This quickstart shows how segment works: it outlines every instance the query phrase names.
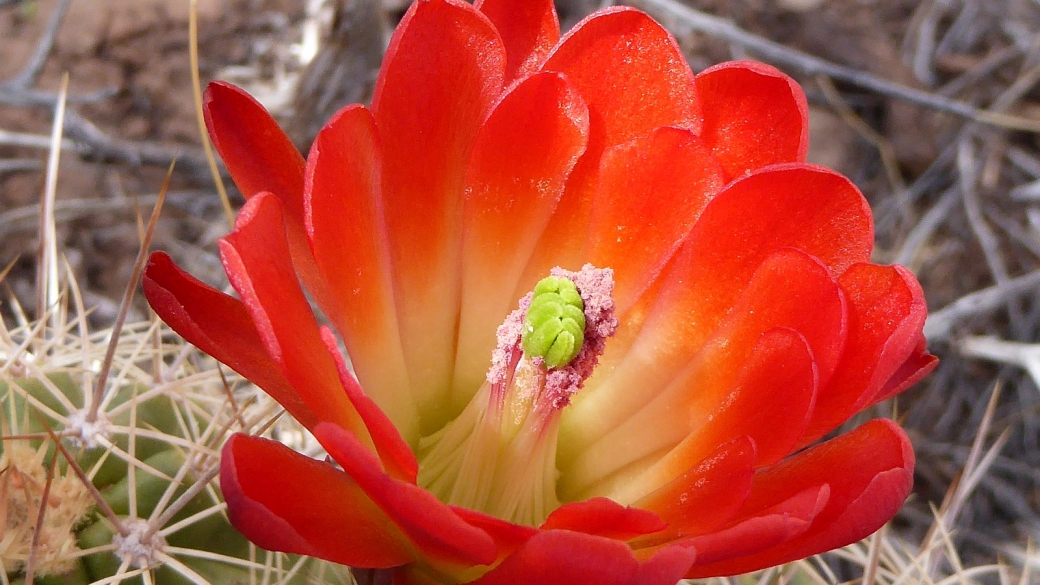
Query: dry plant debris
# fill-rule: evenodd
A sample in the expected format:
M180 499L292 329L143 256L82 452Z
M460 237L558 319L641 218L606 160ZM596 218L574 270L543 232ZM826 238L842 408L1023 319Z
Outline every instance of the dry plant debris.
M919 389L889 407L912 432L918 454L917 495L888 529L857 546L727 583L1035 583L1040 557L1032 543L1040 532L1040 142L1040 3L1026 0L631 0L669 25L697 70L731 58L759 58L801 77L811 100L813 159L854 178L874 207L879 261L904 263L917 272L933 309L926 330L942 366ZM253 390L178 342L137 303L128 307L121 335L111 334L140 244L136 207L152 208L165 166L181 155L153 241L214 284L224 283L211 244L227 228L198 139L188 87L186 0L149 0L150 11L132 17L114 1L96 4L109 21L73 30L61 24L61 7L82 11L83 0L0 0L0 51L12 57L0 69L0 279L5 297L0 313L0 400L4 403L3 521L37 523L30 501L44 492L14 490L16 476L61 500L79 476L29 412L36 412L59 436L75 434L77 414L87 407L110 340L116 339L99 419L109 421L85 433L103 446L93 451L63 441L75 462L94 451L97 460L80 468L93 485L123 488L122 500L98 490L115 520L96 509L83 520L103 534L76 558L106 555L112 574L153 584L169 577L207 584L194 560L236 567L256 583L279 583L307 572L308 582L351 582L339 569L248 548L235 560L177 544L177 534L199 523L222 521L222 505L212 477L214 454L229 429L261 431L317 456L314 443ZM303 149L315 122L343 100L364 99L386 30L400 15L405 3L386 0L383 12L350 0L238 0L222 3L199 1L200 70L203 80L219 76L247 86L287 120ZM47 572L48 554L42 532L33 554L0 553L0 582L7 584L30 564L38 576ZM609 1L559 0L561 17L566 27ZM63 133L51 133L61 74L71 76ZM49 297L37 297L38 250L43 235L53 253L47 266ZM39 204L49 153L66 152L50 189L50 205ZM154 535L166 540L152 549L124 546L125 558L114 557L116 534L147 544ZM325 77L347 79L346 84L293 93L293 87ZM165 428L141 421L161 402L173 418ZM131 486L140 482L161 484L161 497L146 503ZM125 471L119 484L99 481L115 462ZM365 42L357 42L358 22L370 22ZM165 459L144 454L160 443ZM327 64L350 63L331 75Z
M227 522L216 482L218 447L231 430L293 436L294 424L271 425L281 419L271 403L259 401L252 386L229 387L214 361L205 361L165 331L157 320L124 324L118 337L112 327L92 332L75 282L70 280L40 321L29 319L11 296L18 326L0 325L0 508L0 519L5 527L0 543L0 584L21 582L86 584L114 582L135 576L145 583L198 584L241 582L280 584L344 582L343 569L257 549L235 532Z
M74 528L81 524L94 505L89 491L72 472L55 476L45 460L47 453L46 444L35 448L26 441L9 441L0 460L0 524L3 528L3 535L0 539L0 558L4 559L5 568L16 572L25 570L31 554L35 554L36 570L39 575L62 575L73 568L78 550ZM43 524L37 524L41 507L49 508L43 516Z
M343 571L304 559L260 551L230 528L216 484L219 445L230 430L263 432L269 428L265 421L278 419L270 407L243 409L217 367L210 362L201 370L188 358L192 350L179 343L165 344L158 320L125 322L170 180L168 173L146 227L138 217L139 250L113 325L96 331L90 324L82 293L58 242L54 209L66 109L67 85L63 82L57 97L41 206L34 317L28 316L14 294L7 299L13 325L0 320L0 401L4 413L0 427L3 545L0 551L0 582L108 583L139 576L143 583L197 584L239 582L288 583L325 582Z

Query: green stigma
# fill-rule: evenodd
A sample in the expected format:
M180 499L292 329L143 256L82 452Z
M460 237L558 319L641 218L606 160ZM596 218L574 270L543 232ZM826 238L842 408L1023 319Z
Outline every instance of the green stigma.
M585 327L584 304L574 283L566 278L550 276L538 282L534 289L532 300L526 314L521 343L524 352L529 358L542 357L547 368L559 368L567 365L576 358L583 344Z

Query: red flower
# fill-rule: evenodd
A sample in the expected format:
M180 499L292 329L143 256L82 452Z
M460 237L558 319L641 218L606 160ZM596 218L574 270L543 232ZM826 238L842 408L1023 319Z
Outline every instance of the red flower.
M919 285L906 269L869 264L873 238L870 211L858 190L841 175L803 163L807 148L806 103L797 84L773 68L750 62L725 63L694 76L671 36L642 12L619 7L594 14L562 38L550 0L418 0L397 29L379 76L372 109L347 106L324 127L305 161L261 106L235 87L215 82L206 95L206 115L213 141L248 202L219 251L239 301L182 273L162 252L152 257L143 286L153 308L180 334L269 393L316 436L337 465L311 460L269 440L236 434L224 448L221 482L232 522L257 545L367 568L392 568L398 583L673 583L680 578L741 573L811 555L861 539L892 517L910 491L914 457L907 438L895 424L878 419L823 444L813 444L851 416L905 389L935 367L921 333L926 311ZM300 287L300 279L334 328L320 327ZM334 331L342 338L354 369L347 370Z

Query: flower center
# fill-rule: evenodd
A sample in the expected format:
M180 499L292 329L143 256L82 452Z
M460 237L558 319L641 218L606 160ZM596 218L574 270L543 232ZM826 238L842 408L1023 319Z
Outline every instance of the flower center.
M559 506L556 490L556 451L560 414L593 371L608 339L618 327L614 314L612 270L585 265L578 273L556 268L519 302L519 308L511 313L497 330L498 344L492 355L492 364L485 381L462 413L445 427L420 441L418 483L447 503L476 510L520 524L536 526L542 523L552 510Z
M586 322L584 315L584 303L574 284L570 279L553 276L548 276L536 285L526 314L522 339L522 346L524 354L529 357L542 357L547 368L559 368L567 365L577 357L584 339L584 330Z

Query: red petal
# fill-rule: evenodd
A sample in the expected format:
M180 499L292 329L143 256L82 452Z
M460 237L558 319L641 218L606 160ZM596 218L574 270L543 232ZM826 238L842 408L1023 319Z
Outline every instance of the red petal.
M658 532L666 528L667 524L653 512L638 508L625 507L610 499L599 497L565 504L552 512L540 528L544 530L568 530L610 539L626 541L636 537Z
M869 402L868 407L893 397L911 387L931 372L938 364L938 358L928 353L926 346L926 339L922 334L917 346L913 352L885 384L879 393Z
M703 117L701 136L712 150L725 170L727 181L742 175L772 164L804 161L808 148L808 107L804 92L794 80L769 65L746 61L733 61L714 66L697 75L696 84L702 105Z
M523 583L546 585L571 585L577 583L585 585L674 585L692 564L695 555L692 550L678 547L664 549L642 563L635 559L631 550L626 544L613 540L570 531L556 530L542 532L532 537L512 555L482 578L473 581L473 585L512 585Z
M840 277L839 283L848 298L849 314L849 331L846 346L834 376L821 390L813 418L801 444L811 443L842 423L855 413L870 405L886 383L913 354L918 345L927 310L921 289L913 275L903 267L886 267L869 264L856 264ZM928 367L932 362L924 354L912 362L911 369L906 376Z
M642 548L667 543L678 538L708 533L726 524L744 503L751 489L756 455L755 443L748 437L740 437L714 449L710 456L690 467L669 482L635 503L638 507L653 511L669 526L662 532L632 542L633 548Z
M691 578L728 574L719 570L720 562L770 549L804 533L810 528L813 520L823 508L829 498L830 490L827 484L806 489L773 507L723 530L682 541L698 551L698 561L686 577Z
M515 524L474 510L455 506L449 506L458 516L471 525L487 532L495 542L499 556L499 561L513 552L526 541L539 532L537 528Z
M215 147L243 195L249 199L263 192L273 193L279 198L285 211L286 227L293 261L309 290L322 301L327 295L311 258L304 227L303 192L305 159L262 105L244 91L228 83L217 81L207 87L203 108L205 120Z
M829 486L830 494L825 507L815 516L809 529L785 542L754 553L696 568L692 575L700 577L743 573L795 560L858 541L878 529L896 513L909 494L912 486L914 458L912 448L905 434L895 423L887 420L873 420L845 435L814 447L757 474L752 494L741 513L753 516L813 486Z
M418 440L418 414L411 394L398 330L380 193L380 151L373 119L362 105L349 106L335 115L318 134L308 157L304 198L307 230L314 259L329 294L322 308L341 334L356 374L367 392L395 423L411 443Z
M288 137L262 105L240 88L222 81L214 81L209 84L204 95L203 112L210 136L216 149L242 194L248 199L262 192L271 192L278 196L291 219L303 225L303 208L302 199L304 176L304 159Z
M496 544L486 532L468 523L446 505L438 501L432 494L413 484L393 479L381 470L375 455L361 444L353 434L334 424L321 422L314 430L314 434L331 456L364 491L392 520L431 564L445 563L448 570L493 562L497 556Z
M543 70L563 72L577 88L589 107L591 124L588 149L569 180L567 189L545 235L539 245L520 285L521 294L525 293L555 265L576 268L586 234L581 227L587 225L596 185L600 158L605 148L627 142L662 126L674 126L696 131L701 123L694 78L674 38L662 27L645 14L627 7L616 7L597 12L577 25L565 35L544 66Z
M771 167L732 183L710 203L687 239L669 270L662 276L667 280L659 301L660 319L679 319L692 337L689 342L705 338L728 311L764 258L783 247L795 248L819 259L837 276L851 265L868 259L873 246L873 232L869 207L856 187L844 177L826 169L798 164Z
M816 371L812 355L803 336L789 328L777 328L766 332L759 339L728 394L721 398L707 415L696 416L698 427L648 470L638 482L660 485L670 480L694 463L708 457L716 447L746 435L758 448L753 467L760 468L777 462L793 450L809 421L816 389ZM703 409L711 409L711 404L703 404Z
M588 127L588 113L580 97L560 74L540 73L523 80L497 105L480 131L467 172L462 267L462 296L455 378L454 408L461 410L484 380L496 342L495 330L518 304L514 290L533 249L556 207L567 177L585 147Z
M731 184L710 202L693 229L659 279L659 293L646 318L638 343L652 350L642 358L649 359L650 367L640 366L638 372L649 371L658 376L670 376L676 364L683 363L704 344L734 305L765 258L782 248L796 248L822 261L835 275L840 274L850 265L868 258L874 243L869 208L859 191L845 177L824 169L798 164L771 167ZM831 370L820 368L821 383L829 378ZM783 286L779 285L770 295L785 295ZM634 345L628 355L639 355ZM637 383L646 386L645 378Z
M474 6L492 22L501 36L505 46L507 58L505 76L507 82L516 79L526 77L540 68L559 39L560 35L560 27L553 0L526 0L522 2L511 0L477 0Z
M270 395L304 426L311 429L319 420L284 377L279 367L270 357L244 303L204 284L177 267L165 252L154 252L150 257L142 279L144 293L151 307L173 330L203 351L231 368L257 385Z
M416 483L418 464L414 454L391 421L373 400L366 395L348 368L339 350L336 337L328 327L322 325L320 334L329 354L334 362L342 385L350 401L357 411L374 443L375 449L389 475L394 478L411 483Z
M676 41L664 28L643 12L626 7L614 7L594 13L566 34L543 67L547 71L557 71L566 74L587 101L593 120L591 144L599 149L626 142L661 126L677 126L696 131L699 125L700 109L697 100L694 78Z
M265 549L306 555L353 566L379 568L393 567L414 560L409 544L399 530L350 477L329 464L305 457L274 441L236 434L228 440L222 451L220 483L232 524L250 540Z
M498 558L493 564L497 564L513 553L525 542L540 531L535 528L514 524L470 509L450 506L453 511L467 523L488 533L495 542L498 552ZM445 581L429 573L427 567L414 564L394 569L392 581L393 585L444 585ZM477 567L451 575L458 581L468 581L483 573L487 568Z
M373 445L363 422L352 405L340 382L336 367L320 337L318 324L300 287L290 259L279 200L271 194L261 194L248 201L239 214L234 231L219 242L224 267L232 285L243 299L268 353L301 399L320 420L335 422L357 434L368 446Z
M707 147L688 130L662 126L647 135L609 149L604 153L599 170L599 183L594 196L585 260L595 265L613 267L616 281L614 293L616 306L621 314L628 310L655 278L690 230L709 201L723 186L722 170Z
M469 4L460 0L423 0L414 3L397 28L389 47L376 85L372 109L382 142L383 166L383 196L401 335L408 372L416 391L419 412L431 415L422 421L424 432L431 432L451 416L444 397L451 384L458 305L463 183L466 164L479 127L502 90L505 50L492 24Z
M634 317L644 328L640 335L651 351L648 356L652 361L651 369L638 369L664 375L670 359L679 359L681 364L706 341L745 289L753 273L767 256L784 247L800 249L824 262L835 275L843 273L850 265L867 260L873 245L873 230L869 207L858 190L844 177L826 169L803 164L775 165L730 184L710 202L680 248L652 286L653 294L645 293L638 303L640 314ZM627 342L634 342L636 335L621 333L612 342L595 376L616 366L617 358L632 354Z
M841 346L842 337L839 333L818 341L814 352L806 339L800 332L784 327L778 327L763 334L745 363L731 391L721 400L713 402L719 406L704 419L704 424L686 440L707 445L720 444L742 435L751 436L758 448L758 456L755 462L755 468L773 464L789 454L793 449L809 421L816 393L818 364L822 361L826 368L827 350L835 351ZM819 359L813 357L816 352L823 354ZM703 407L712 404L700 402Z
M673 447L706 422L719 405L729 400L742 368L746 365L763 333L777 327L789 327L806 338L819 378L824 380L835 368L844 340L845 304L841 292L825 267L809 255L789 248L771 254L755 273L736 304L704 345L695 348L685 345L682 316L647 324L625 358L593 391L570 406L561 418L560 486L569 497L587 493L581 490L626 465ZM698 459L685 459L676 473ZM702 296L712 292L700 290Z

